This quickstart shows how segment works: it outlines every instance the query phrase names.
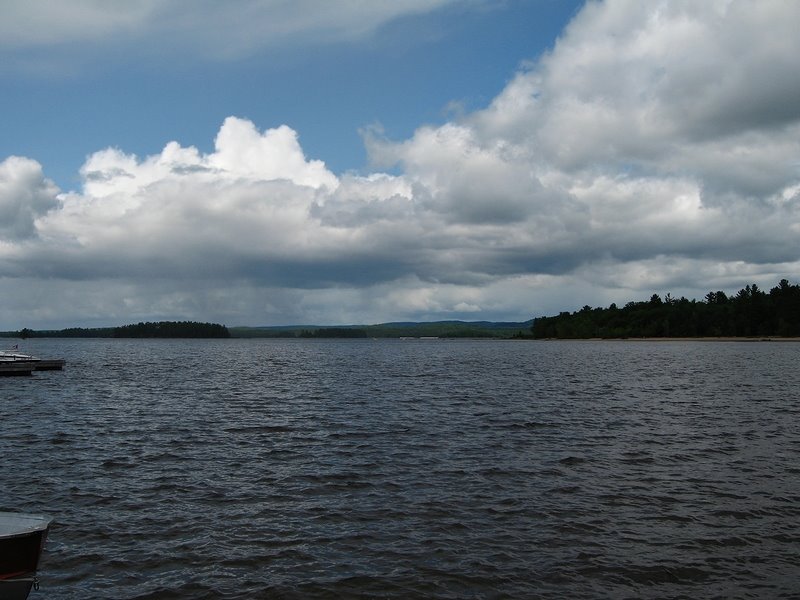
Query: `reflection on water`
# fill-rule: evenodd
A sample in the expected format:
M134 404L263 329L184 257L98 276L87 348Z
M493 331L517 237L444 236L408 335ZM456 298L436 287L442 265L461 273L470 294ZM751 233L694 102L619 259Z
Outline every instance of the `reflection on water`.
M210 341L30 340L24 349L36 354L68 358L66 371L0 380L0 509L47 513L57 518L41 566L42 589L31 598L273 598L790 597L797 593L797 550L800 539L800 424L797 398L800 345L787 343L406 341L336 340L228 340Z

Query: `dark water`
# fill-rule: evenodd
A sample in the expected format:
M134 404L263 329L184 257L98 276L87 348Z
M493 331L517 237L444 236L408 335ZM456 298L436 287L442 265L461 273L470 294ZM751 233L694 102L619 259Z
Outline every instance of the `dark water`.
M56 518L40 570L41 589L30 598L65 599L106 598L800 598L800 343L391 341L200 341L31 340L24 350L69 360L66 371L0 379L0 510L46 513Z

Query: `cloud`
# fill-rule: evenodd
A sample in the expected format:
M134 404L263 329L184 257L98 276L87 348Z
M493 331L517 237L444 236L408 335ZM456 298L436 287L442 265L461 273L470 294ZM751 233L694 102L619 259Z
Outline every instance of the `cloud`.
M45 178L40 163L30 159L12 156L0 162L0 244L6 241L18 241L34 237L36 233L34 224L36 219L56 207L58 203L56 197L58 190L53 182Z
M260 132L248 121L228 117L216 137L215 151L207 155L170 141L161 153L141 160L116 149L106 149L89 156L81 171L84 182L82 191L62 195L62 210L44 216L36 225L44 242L35 259L39 266L68 277L83 279L98 276L158 277L184 279L203 277L247 276L259 271L291 273L291 264L301 256L325 251L309 241L310 231L305 230L310 205L319 193L335 190L339 180L320 161L306 160L294 131L285 126Z
M449 4L465 3L465 0L405 0L401 2L369 2L349 0L330 0L322 3L315 0L241 0L232 5L211 0L133 0L112 4L90 0L73 0L55 3L48 0L6 0L3 7L3 18L0 22L0 48L33 51L56 47L72 51L78 46L84 49L134 47L141 56L156 47L161 53L174 54L196 53L211 59L231 59L249 55L264 48L353 41L373 35L382 26L395 19L432 12Z
M627 261L663 255L688 254L752 262L796 260L799 219L796 188L800 173L800 39L790 34L791 24L800 20L800 4L777 2L670 2L648 3L618 1L588 4L569 26L552 51L513 80L486 109L439 128L422 128L409 140L394 144L371 136L366 140L378 164L400 163L408 174L424 182L451 217L479 215L478 222L492 221L491 215L474 211L474 196L484 211L520 206L520 211L506 213L518 226L510 230L533 256L543 241L546 256L568 268L601 255Z
M566 29L553 50L529 71L521 73L474 121L485 138L527 142L537 159L569 172L590 168L620 169L633 166L663 173L692 170L695 157L686 152L696 149L713 150L739 144L750 147L796 140L796 125L800 116L800 84L796 57L800 42L789 32L800 15L800 5L777 1L724 1L698 3L681 1L648 3L621 1L587 4Z
M33 160L9 158L0 171L0 277L27 282L31 289L46 289L46 281L79 283L85 293L72 292L76 319L97 313L124 320L126 315L219 319L228 323L352 323L411 318L476 318L521 319L592 304L626 301L658 292L701 297L711 288L733 290L753 281L766 288L782 277L800 280L800 39L789 30L800 20L800 4L775 1L641 2L615 0L588 3L567 27L551 51L519 71L488 106L439 126L422 126L409 139L394 141L371 129L363 137L377 172L365 175L332 173L323 161L305 156L298 133L285 125L261 131L252 122L231 116L223 122L209 154L170 141L158 155L140 158L111 147L89 156L81 171L82 189L58 195Z

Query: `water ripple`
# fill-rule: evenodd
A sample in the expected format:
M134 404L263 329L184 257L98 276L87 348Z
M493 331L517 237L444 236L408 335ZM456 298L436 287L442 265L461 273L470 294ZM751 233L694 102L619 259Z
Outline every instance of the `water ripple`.
M799 344L439 341L417 342L356 340L202 341L30 340L31 353L67 357L67 370L0 382L0 509L47 513L56 518L41 566L42 596L50 599L357 598L593 598L796 597L800 510L800 409L797 405Z

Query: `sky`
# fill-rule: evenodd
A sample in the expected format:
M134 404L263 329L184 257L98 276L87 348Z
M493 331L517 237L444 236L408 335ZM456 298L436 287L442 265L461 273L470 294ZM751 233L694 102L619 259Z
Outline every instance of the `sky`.
M654 293L701 299L709 291L735 292L751 282L767 290L783 278L800 283L800 35L800 3L793 0L612 0L583 2L555 0L130 0L116 4L94 0L5 0L0 6L0 330L112 326L140 321L199 320L230 325L351 324L448 319L519 321L563 311L647 299Z

